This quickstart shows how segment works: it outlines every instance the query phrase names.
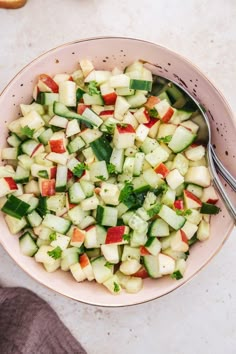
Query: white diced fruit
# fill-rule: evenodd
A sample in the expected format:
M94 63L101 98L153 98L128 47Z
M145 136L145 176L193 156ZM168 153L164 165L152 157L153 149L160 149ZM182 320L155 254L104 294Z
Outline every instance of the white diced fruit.
M143 282L142 278L136 277L130 277L127 282L125 288L127 293L135 293L139 292L142 288L143 284Z
M130 77L124 74L119 74L121 75L114 75L110 77L109 82L110 86L114 88L123 87L129 87L130 83Z
M86 77L93 69L94 71L94 67L91 61L87 59L81 59L79 63L83 73L84 77Z
M158 255L159 265L159 271L161 275L165 275L173 273L173 272L175 268L175 261L172 257L165 255L161 253Z
M123 120L124 115L128 110L130 106L126 99L120 96L118 96L115 103L114 117L118 120Z
M200 146L192 147L191 147L185 151L185 155L189 160L194 161L198 161L202 159L205 155L205 149L201 144Z
M77 264L74 264L70 266L70 270L73 276L77 282L80 282L85 280L86 278L86 276L81 267L79 263L75 263Z
M208 186L210 187L204 188L202 196L202 200L203 202L212 203L216 203L218 200L219 199L217 195L213 186Z
M123 261L120 266L120 270L123 274L127 275L131 275L135 273L141 268L141 264L135 259L130 259L126 261Z
M211 180L208 168L204 166L196 166L194 167L190 167L188 171L185 176L185 182L192 183L203 187L207 187L210 185L211 181Z
M23 127L27 126L31 129L37 130L43 126L45 124L43 120L39 114L39 113L33 110L34 111L31 111L26 115L24 117L20 118L20 123L21 127Z
M164 162L168 159L169 155L169 153L160 146L158 146L153 152L146 155L145 158L149 164L153 167L157 166L158 165L162 162Z
M119 189L116 185L109 183L103 182L101 186L100 196L104 202L105 204L114 205L118 205L119 203L119 197L120 193Z
M102 253L107 261L114 264L120 263L119 262L120 259L119 248L117 244L104 244L106 245L101 245L101 249Z
M133 146L134 145L135 137L135 131L132 125L128 124L123 126L121 125L116 125L114 133L113 141L114 145L117 149L125 149Z
M98 177L102 176L106 181L109 177L107 169L106 162L104 161L99 161L97 162L93 162L95 163L91 164L89 172L90 172L90 178L92 182L97 182L102 180L96 177Z
M203 241L207 240L209 238L210 234L210 227L209 223L204 220L202 220L199 225L197 233L197 236L198 240Z
M84 211L93 210L95 210L99 204L99 201L97 197L95 196L93 196L84 200L80 203L81 207Z
M138 109L134 114L134 116L136 119L140 124L144 123L148 123L150 119L150 118L145 108L146 107L142 107Z
M60 102L67 106L72 107L76 106L76 83L72 81L64 81L59 84L59 102Z
M144 141L147 137L149 132L149 128L143 124L140 124L136 130L136 140L139 142L144 142Z
M70 237L60 234L57 233L56 235L56 239L51 242L51 246L54 247L59 247L63 250L67 248L70 241Z
M166 180L171 189L175 189L179 186L184 182L184 178L177 169L175 169L171 171L167 174Z
M191 239L194 235L198 229L198 226L188 221L186 221L184 225L181 229L182 230L183 230L186 235L188 239Z
M139 124L135 117L132 113L128 111L129 112L126 112L124 116L123 123L126 123L132 125L135 130L137 128Z

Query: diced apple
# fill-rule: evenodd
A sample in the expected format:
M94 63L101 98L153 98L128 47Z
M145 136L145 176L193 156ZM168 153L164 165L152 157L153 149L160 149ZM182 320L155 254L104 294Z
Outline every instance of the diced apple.
M84 230L80 230L79 228L75 227L74 226L73 231L70 243L72 247L73 246L76 247L81 247L81 246L83 243L85 239L86 233Z
M129 232L129 227L127 226L123 226L117 226L108 228L106 238L105 244L124 244L128 242L123 238L123 236L128 234Z
M149 122L150 121L150 117L148 113L148 112L145 107L142 107L138 109L134 114L135 117L140 124L142 123L144 124Z
M161 118L162 122L166 123L169 122L169 121L174 113L174 109L170 106L169 102L165 99L156 104L155 107L157 111L160 118Z
M129 112L126 112L124 116L123 123L129 124L133 126L134 129L137 129L138 125L139 125L138 122L135 117L132 113L128 111Z
M181 232L181 230L178 230L175 234L171 239L171 241L170 245L172 250L182 252L187 252L187 251L189 248L188 243L186 241L188 240L184 232Z
M197 146L196 146L188 148L185 152L185 155L189 160L194 161L198 161L202 159L205 155L205 148L201 145Z
M106 204L114 205L118 205L119 203L119 198L120 192L118 186L110 183L103 182L101 185L100 196Z
M113 264L115 264L119 263L120 259L120 255L118 245L114 243L110 244L101 245L101 250L103 255L107 261Z
M154 108L156 104L160 102L160 99L156 96L150 96L145 104L145 107L149 110Z
M192 209L199 208L203 205L202 204L201 200L188 190L184 190L183 195L184 193L184 197L185 207L188 209Z
M124 116L124 115L128 110L130 106L130 105L124 97L118 96L115 103L114 117L118 120L123 120Z
M86 253L85 253L81 255L79 259L79 263L87 279L90 281L94 280L94 274L93 269L91 265L90 261Z
M94 67L91 61L87 59L83 59L79 61L80 66L82 70L84 77L86 77L90 72L94 70Z
M165 275L173 273L173 272L175 268L175 260L171 257L167 255L161 253L159 254L158 255L159 267L159 271L161 275Z
M144 124L145 126L149 128L148 136L151 138L156 138L160 124L161 121L159 119L153 118L151 117L149 122Z
M120 270L123 274L128 275L132 275L138 271L141 267L141 265L138 261L134 259L130 259L130 260L123 261L120 266Z
M130 85L130 77L125 74L120 74L118 75L114 75L110 77L109 82L110 86L114 88L123 87L129 87Z
M40 91L43 92L51 92L58 93L59 89L58 85L57 84L49 75L45 74L41 74L40 76L39 74L39 80L37 85Z
M131 124L127 124L123 125L119 124L117 124L115 128L114 134L113 141L114 144L117 149L125 149L134 145L135 137L135 131Z
M194 167L190 167L187 172L185 176L185 182L196 184L203 187L207 187L210 186L211 180L211 179L208 168L204 166L196 166Z
M212 204L216 204L219 199L217 195L213 186L209 186L209 187L203 189L202 201L208 203Z
M169 157L169 153L160 146L158 146L154 151L146 155L145 158L149 164L153 167L155 167L161 163L167 161L168 157Z
M138 128L136 130L136 138L135 136L136 141L140 142L140 143L144 142L144 141L147 137L149 132L149 128L143 124L139 124Z
M197 233L197 236L198 240L203 241L207 240L209 238L210 234L210 227L209 223L204 220L202 220L199 225Z
M192 238L198 229L198 226L188 221L187 220L181 230L183 230L186 235L188 239L188 240Z
M76 263L70 266L70 270L73 276L77 282L81 282L85 280L86 278L86 276L84 272L79 263Z
M184 181L184 177L182 176L178 170L179 169L172 169L174 170L170 171L166 177L166 180L171 189L175 189L181 185Z

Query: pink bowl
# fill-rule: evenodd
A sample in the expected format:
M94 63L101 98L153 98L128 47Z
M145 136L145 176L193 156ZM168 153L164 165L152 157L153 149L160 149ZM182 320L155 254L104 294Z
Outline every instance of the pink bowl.
M65 72L69 73L77 68L79 59L88 58L92 60L97 68L104 69L111 69L115 66L123 68L134 61L140 59L155 64L152 68L153 73L161 75L182 85L205 106L211 123L213 143L216 147L217 153L221 160L233 175L236 175L235 150L235 138L236 130L232 112L223 97L206 77L191 63L177 54L161 46L141 40L126 38L106 37L104 38L95 38L82 40L66 44L51 50L37 58L18 73L1 94L0 103L2 120L0 135L1 147L5 145L7 134L7 124L19 115L19 104L23 102L30 103L32 96L32 92L37 76L41 73L55 74ZM36 280L47 287L73 299L86 303L104 306L126 306L145 302L162 296L174 290L188 281L200 270L206 265L222 246L233 227L233 223L228 214L222 202L218 203L222 210L220 214L212 218L211 227L211 237L207 242L199 243L192 247L190 256L187 262L188 267L183 279L178 281L173 280L167 277L157 280L145 280L143 290L136 294L123 293L117 296L113 296L103 287L91 282L76 283L70 274L60 271L53 273L47 273L42 266L29 257L23 256L20 252L17 237L10 234L1 213L0 217L1 225L0 242L9 254L21 268ZM235 194L228 186L226 189L233 201L236 201Z

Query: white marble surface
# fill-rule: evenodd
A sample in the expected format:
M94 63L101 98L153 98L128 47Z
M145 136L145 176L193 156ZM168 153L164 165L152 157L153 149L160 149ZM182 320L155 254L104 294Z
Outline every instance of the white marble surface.
M236 43L235 39L236 27L236 0L195 0L147 1L133 0L126 1L98 0L29 0L24 8L14 11L0 10L0 91L14 75L14 74L32 59L47 50L64 42L86 37L108 35L121 35L145 39L159 43L179 52L194 62L211 78L226 97L235 112L236 102L235 98L236 86L235 76L236 70ZM204 270L187 285L163 298L135 307L116 309L106 309L84 305L58 295L38 284L17 267L0 246L0 283L11 286L24 286L34 291L50 303L71 331L87 350L89 354L116 354L121 353L140 354L144 352L151 354L196 354L200 353L213 354L232 354L236 352L236 277L235 266L236 232L234 231L220 252Z

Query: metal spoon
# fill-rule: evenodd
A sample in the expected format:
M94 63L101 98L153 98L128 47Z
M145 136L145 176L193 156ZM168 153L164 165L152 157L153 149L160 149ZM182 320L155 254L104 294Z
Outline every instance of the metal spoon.
M226 193L217 173L214 163L215 163L221 174L234 190L236 190L236 181L226 168L224 167L222 163L218 164L219 160L215 153L211 143L211 133L210 124L208 118L206 114L197 100L185 89L176 82L172 81L172 83L176 86L182 91L194 102L198 109L201 114L198 115L191 119L194 122L199 125L199 129L197 138L196 142L202 143L206 145L207 151L208 166L212 177L212 180L228 211L230 215L236 224L236 209L233 205Z

